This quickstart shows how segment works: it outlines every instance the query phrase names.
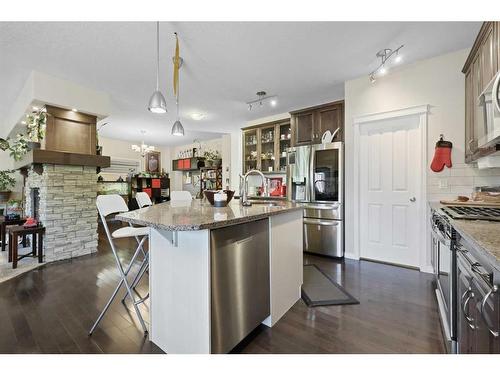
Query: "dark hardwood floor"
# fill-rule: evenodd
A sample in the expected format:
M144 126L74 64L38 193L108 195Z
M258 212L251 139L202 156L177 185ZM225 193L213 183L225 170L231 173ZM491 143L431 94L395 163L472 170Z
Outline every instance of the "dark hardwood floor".
M341 284L360 301L359 305L334 306L309 308L300 300L272 329L261 326L232 352L239 353L444 353L436 303L430 275L407 269L364 261L336 262L326 258L307 255L304 262L315 264ZM101 232L98 254L47 265L4 283L0 284L0 353L161 353L162 351L144 337L129 304L126 309L118 298L91 338L87 336L88 331L118 282L118 276L113 258L105 237ZM133 242L121 239L118 243L120 256L129 259ZM147 279L137 288L141 294L147 292ZM144 316L147 320L147 306L143 306Z

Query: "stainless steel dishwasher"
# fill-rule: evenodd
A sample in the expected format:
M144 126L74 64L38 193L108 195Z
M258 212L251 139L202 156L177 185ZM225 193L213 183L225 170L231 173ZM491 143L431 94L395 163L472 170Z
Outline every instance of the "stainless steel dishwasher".
M270 276L269 253L269 227L268 219L217 229L211 231L211 353L227 353L232 349L267 317L270 315Z

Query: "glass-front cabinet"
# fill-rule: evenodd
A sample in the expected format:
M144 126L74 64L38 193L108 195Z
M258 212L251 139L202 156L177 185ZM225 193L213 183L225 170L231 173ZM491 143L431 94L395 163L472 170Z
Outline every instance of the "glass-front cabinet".
M287 153L286 152L287 148L291 147L291 128L290 123L284 123L278 124L278 130L279 134L278 147L279 151L278 156L278 161L277 165L278 167L278 171L281 172L286 173L286 157Z
M258 133L257 129L252 129L254 130L249 130L244 132L243 137L243 169L244 173L248 172L249 170L258 168L258 140L257 133Z
M289 119L276 122L268 123L261 125L243 129L243 172L245 173L252 169L257 169L265 173L286 173L286 150L291 144L291 129Z
M276 158L275 151L275 139L276 141L275 125L267 127L260 129L260 143L261 147L260 152L260 157L261 161L260 170L263 172L275 172L275 162Z

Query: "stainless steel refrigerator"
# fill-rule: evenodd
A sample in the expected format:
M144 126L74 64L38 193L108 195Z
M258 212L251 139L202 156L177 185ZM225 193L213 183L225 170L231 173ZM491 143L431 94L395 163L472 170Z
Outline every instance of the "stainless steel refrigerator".
M343 142L334 142L322 144L289 148L287 152L287 198L292 201L304 203L304 251L335 257L344 257L344 224L343 157Z

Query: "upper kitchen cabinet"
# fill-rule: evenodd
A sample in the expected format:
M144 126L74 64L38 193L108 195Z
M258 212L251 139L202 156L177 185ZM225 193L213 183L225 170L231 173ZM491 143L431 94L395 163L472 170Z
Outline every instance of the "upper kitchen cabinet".
M266 173L284 173L286 170L286 150L291 144L291 136L290 121L287 119L244 128L243 129L243 172L245 173L252 169L256 169Z
M344 115L344 101L339 101L301 110L290 112L291 116L292 146L298 146L312 144L321 143L323 134L328 130L332 134L336 133L333 141L343 141Z
M481 157L486 156L496 151L494 145L489 144L485 141L491 136L491 127L488 123L488 116L484 116L491 107L491 94L485 91L491 91L492 82L496 76L499 70L500 56L500 22L485 22L482 27L477 37L464 66L462 71L465 75L465 163L473 162Z
M291 113L291 121L292 129L293 145L304 145L313 143L315 136L314 131L315 115L315 111L304 111L306 112L295 113Z

